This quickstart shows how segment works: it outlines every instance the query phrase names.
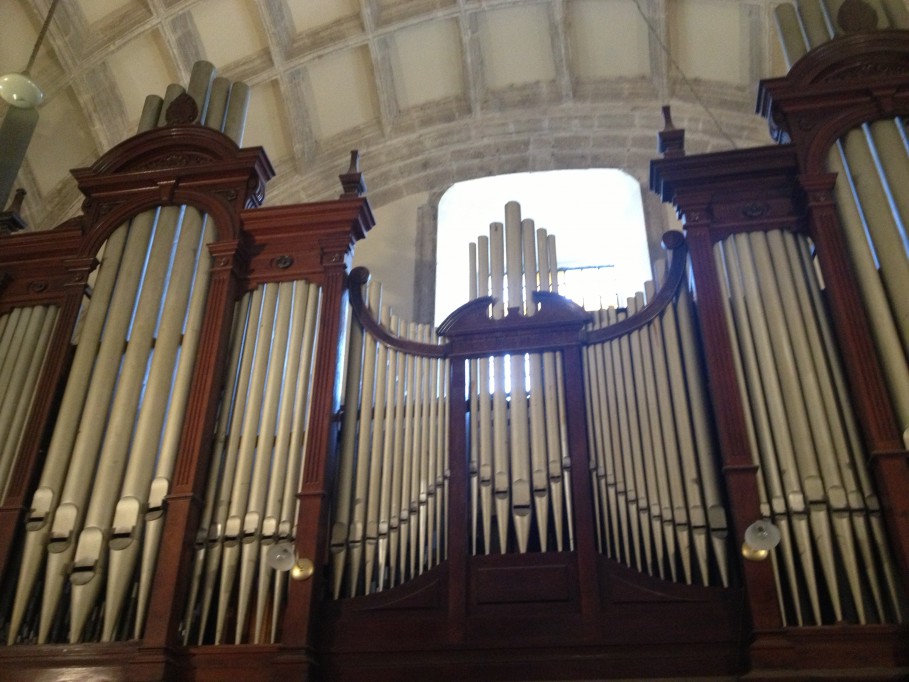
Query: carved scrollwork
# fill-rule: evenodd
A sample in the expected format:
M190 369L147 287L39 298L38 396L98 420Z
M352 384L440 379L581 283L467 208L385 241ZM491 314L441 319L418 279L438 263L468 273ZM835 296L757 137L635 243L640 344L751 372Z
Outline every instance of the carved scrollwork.
M754 201L756 202L750 202L742 207L741 212L744 217L750 219L755 219L763 216L767 214L769 210L769 207L766 203Z
M251 176L248 180L246 190L247 193L246 208L255 208L261 206L265 198L265 184L260 176Z
M168 125L192 124L199 118L199 108L193 97L184 92L175 98L168 107L165 113L165 118Z
M336 265L342 263L344 258L344 254L335 251L331 252L323 253L321 260L321 264L324 266Z
M238 191L235 189L228 189L224 190L221 190L215 193L220 196L229 203L232 203L236 201L239 195Z
M211 159L205 155L192 152L175 152L166 155L149 159L137 165L133 170L142 171L181 168L200 165L211 162Z
M812 114L804 114L797 117L796 124L799 130L806 132L813 130L817 126L818 122L817 116Z
M859 81L876 78L904 76L909 72L909 63L887 62L868 62L851 66L827 75L821 81L827 83L834 83L848 81Z
M116 208L123 205L124 201L107 201L103 202L98 202L98 217L102 217L108 214Z

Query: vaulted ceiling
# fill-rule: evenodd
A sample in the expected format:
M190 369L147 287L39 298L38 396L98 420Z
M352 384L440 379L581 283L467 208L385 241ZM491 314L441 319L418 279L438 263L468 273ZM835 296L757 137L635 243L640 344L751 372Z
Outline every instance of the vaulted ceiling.
M455 180L504 171L606 165L625 167L640 177L655 149L655 132L662 126L659 105L672 102L676 122L689 130L689 147L696 151L767 142L766 125L752 114L756 81L785 72L773 25L773 0L61 0L31 75L48 95L19 182L29 191L24 214L34 228L49 227L77 212L80 202L68 169L85 165L134 132L146 93L163 94L169 82L187 83L192 63L203 58L215 64L220 75L251 85L251 103L244 145L263 145L279 173L268 194L269 204L313 200L337 194L337 178L350 149L360 148L373 202L388 202L414 191L436 191ZM0 16L0 73L24 68L51 0L4 0Z

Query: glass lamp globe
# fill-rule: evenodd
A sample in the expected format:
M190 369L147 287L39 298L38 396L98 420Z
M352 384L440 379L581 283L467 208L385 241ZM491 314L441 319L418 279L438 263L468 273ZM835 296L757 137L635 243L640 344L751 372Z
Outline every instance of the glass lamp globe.
M0 76L0 97L14 107L24 109L37 108L43 101L45 95L35 82L25 74L17 73L13 73Z
M767 558L771 552L781 541L781 531L768 519L762 519L751 524L745 531L741 554L747 559L754 561L761 561Z
M271 568L278 571L288 571L294 566L295 560L295 554L293 545L288 542L278 542L273 545L267 550L266 557L267 565Z

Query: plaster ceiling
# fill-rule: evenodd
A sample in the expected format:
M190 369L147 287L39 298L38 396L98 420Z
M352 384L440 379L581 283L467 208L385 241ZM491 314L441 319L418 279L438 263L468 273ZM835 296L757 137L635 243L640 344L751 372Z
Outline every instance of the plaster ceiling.
M269 190L269 204L326 198L309 176L328 170L331 188L350 148L361 148L368 182L370 151L398 145L393 158L406 160L408 140L428 132L495 120L506 121L529 111L572 112L576 106L620 111L628 92L657 104L678 98L689 103L689 110L704 109L699 102L750 121L756 81L785 72L771 17L776 0L216 0L62 0L31 75L48 94L19 182L29 191L25 213L34 228L48 227L78 211L79 200L68 169L85 165L134 132L146 93L163 94L169 82L187 83L192 64L200 58L213 62L220 75L249 84L253 91L244 145L263 145L280 174ZM4 0L0 16L0 73L23 69L51 0ZM642 130L652 148L656 128ZM686 77L701 92L697 98L683 81Z

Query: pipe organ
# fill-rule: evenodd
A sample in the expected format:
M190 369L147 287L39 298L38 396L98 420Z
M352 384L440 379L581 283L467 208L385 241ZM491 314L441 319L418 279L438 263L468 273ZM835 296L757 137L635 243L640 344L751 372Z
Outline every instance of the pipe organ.
M821 670L891 680L909 671L906 591L909 586L909 464L907 458L906 210L902 193L909 160L909 34L902 30L864 31L867 12L847 3L800 2L777 12L791 73L762 83L758 102L779 145L688 157L668 116L650 186L682 216L684 230L664 236L666 260L626 305L588 312L557 293L555 239L511 202L470 249L470 298L436 329L397 317L363 267L348 272L352 250L374 224L355 153L336 200L262 208L271 167L262 149L239 148L249 90L199 63L187 85L148 99L138 133L74 175L85 198L83 214L47 232L0 235L0 636L3 679L68 679L77 674L123 680L314 679L574 679L735 676L804 678ZM893 27L905 28L906 12L898 2L878 5Z

